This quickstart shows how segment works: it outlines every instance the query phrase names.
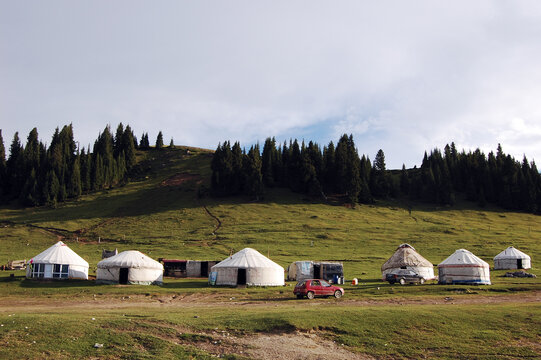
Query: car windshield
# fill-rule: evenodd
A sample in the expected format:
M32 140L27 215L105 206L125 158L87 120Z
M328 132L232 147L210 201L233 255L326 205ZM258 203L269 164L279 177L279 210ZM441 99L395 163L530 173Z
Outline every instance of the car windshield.
M305 284L305 280L303 280L299 281L296 285L296 287L300 287L304 285Z
M326 287L330 287L331 285L327 282L323 280L321 280L321 285Z

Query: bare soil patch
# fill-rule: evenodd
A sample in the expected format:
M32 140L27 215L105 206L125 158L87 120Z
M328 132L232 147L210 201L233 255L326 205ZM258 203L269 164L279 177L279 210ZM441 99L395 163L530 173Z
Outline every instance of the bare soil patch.
M353 353L340 344L323 338L314 333L304 333L296 331L292 333L278 334L259 334L240 338L236 338L236 342L246 346L244 353L252 358L264 360L309 359L333 360L338 359L373 359L372 357L362 354Z
M195 181L197 185L202 182L202 177L198 174L183 173L179 173L161 182L160 186L179 186L183 184L191 181Z

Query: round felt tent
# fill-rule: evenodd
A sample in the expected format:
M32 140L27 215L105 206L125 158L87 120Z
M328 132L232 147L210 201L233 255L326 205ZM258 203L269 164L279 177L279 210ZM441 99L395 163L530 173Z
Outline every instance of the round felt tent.
M149 284L160 285L163 283L163 265L138 251L131 250L129 251L124 251L118 254L100 261L97 265L97 275L96 279L98 283L115 284L134 284L151 285Z
M494 257L494 269L531 269L531 260L530 256L519 250L511 246L506 249L499 254Z
M210 277L215 277L215 281L211 281L216 285L228 285L233 286L240 285L263 286L284 286L284 268L253 249L249 248L245 248L217 264L212 267Z
M61 241L32 258L29 262L26 272L26 278L55 279L88 279L88 273L89 263L82 258Z
M382 275L382 279L386 280L386 275L394 270L401 269L409 269L414 271L426 280L430 280L435 278L433 264L422 256L410 245L405 243L400 245L395 252L381 267Z
M464 249L459 249L438 265L439 277L439 284L468 284L491 285L490 278L489 264L473 254L469 251Z

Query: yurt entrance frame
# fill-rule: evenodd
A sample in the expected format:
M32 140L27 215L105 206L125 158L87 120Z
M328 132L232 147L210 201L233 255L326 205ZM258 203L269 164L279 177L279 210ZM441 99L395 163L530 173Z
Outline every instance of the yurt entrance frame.
M517 269L523 269L522 259L517 259Z
M129 272L129 268L120 268L119 271L119 284L128 284Z
M237 285L246 285L247 280L246 279L246 269L244 268L238 268L237 277Z
M209 269L209 262L207 261L203 261L205 262L201 262L201 277L208 277Z

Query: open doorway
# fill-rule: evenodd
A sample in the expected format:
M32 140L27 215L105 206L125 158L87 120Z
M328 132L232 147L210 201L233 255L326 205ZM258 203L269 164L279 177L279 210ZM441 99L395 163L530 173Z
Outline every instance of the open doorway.
M517 269L523 269L522 259L517 259Z
M208 277L208 273L209 265L208 261L203 261L205 262L201 262L201 277Z
M246 285L246 269L238 269L237 280L237 285Z
M321 265L317 264L314 264L314 269L313 267L314 273L314 278L317 279L321 278Z
M119 275L119 284L128 284L128 280L129 270L128 268L120 268Z

